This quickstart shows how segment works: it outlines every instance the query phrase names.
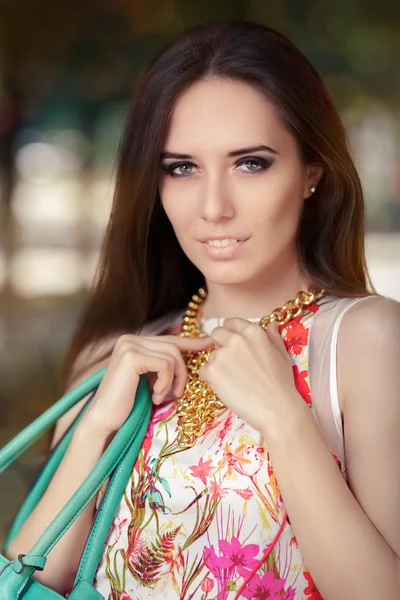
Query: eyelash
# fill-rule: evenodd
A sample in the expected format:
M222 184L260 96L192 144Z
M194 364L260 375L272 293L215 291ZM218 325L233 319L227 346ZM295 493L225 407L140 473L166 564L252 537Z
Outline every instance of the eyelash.
M265 170L271 166L274 161L270 160L260 157L245 157L236 162L236 166L241 166L241 165L251 161L259 164L259 168L255 171L247 171L247 175L248 174L258 173ZM174 170L180 167L188 165L191 166L196 166L192 163L187 161L180 161L166 165L162 165L162 169L163 173L172 177L173 178L186 178L192 174L187 175L179 175L173 174Z

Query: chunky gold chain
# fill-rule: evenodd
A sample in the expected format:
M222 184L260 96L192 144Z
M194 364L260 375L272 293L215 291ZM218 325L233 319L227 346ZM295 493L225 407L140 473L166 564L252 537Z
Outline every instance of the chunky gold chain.
M183 352L183 356L188 372L188 378L183 396L178 399L178 430L177 442L180 447L189 447L193 445L198 437L203 433L208 424L214 420L226 407L206 382L199 377L198 372L201 366L207 363L212 351L216 347L211 345L208 349L197 352ZM271 314L263 317L258 324L265 329L270 322L274 321L281 325L285 324L290 320L302 314L306 308L325 295L325 291L323 289L318 292L314 290L308 292L300 291L295 300L290 300L280 308L275 309ZM177 335L180 337L207 337L202 331L199 316L199 309L208 293L201 287L197 294L193 295L188 305L183 321L182 332Z

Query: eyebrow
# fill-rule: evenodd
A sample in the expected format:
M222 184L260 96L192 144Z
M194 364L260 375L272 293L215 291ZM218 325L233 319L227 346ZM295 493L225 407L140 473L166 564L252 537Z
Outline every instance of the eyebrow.
M261 151L266 151L273 154L279 154L276 150L266 145L257 145L234 150L227 154L228 157L233 157L256 152ZM161 159L168 159L166 158L175 159L193 159L194 157L188 154L183 154L172 152L167 151L161 154Z

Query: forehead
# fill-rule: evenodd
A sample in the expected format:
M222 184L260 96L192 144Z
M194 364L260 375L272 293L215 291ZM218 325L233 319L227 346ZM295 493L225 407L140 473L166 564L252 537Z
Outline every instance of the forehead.
M219 144L224 152L235 148L267 142L272 146L284 143L292 143L291 136L283 124L271 102L259 91L244 82L236 80L214 78L207 80L201 80L192 85L178 100L172 113L164 148L170 151L197 150L213 148L218 149Z

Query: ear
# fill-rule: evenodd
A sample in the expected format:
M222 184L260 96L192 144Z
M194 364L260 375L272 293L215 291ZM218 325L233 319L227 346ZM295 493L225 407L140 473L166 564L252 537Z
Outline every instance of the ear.
M324 171L322 165L314 163L307 165L306 170L306 175L304 187L303 192L303 198L306 199L310 197L316 192L312 190L313 186L316 189L321 178L322 178Z

